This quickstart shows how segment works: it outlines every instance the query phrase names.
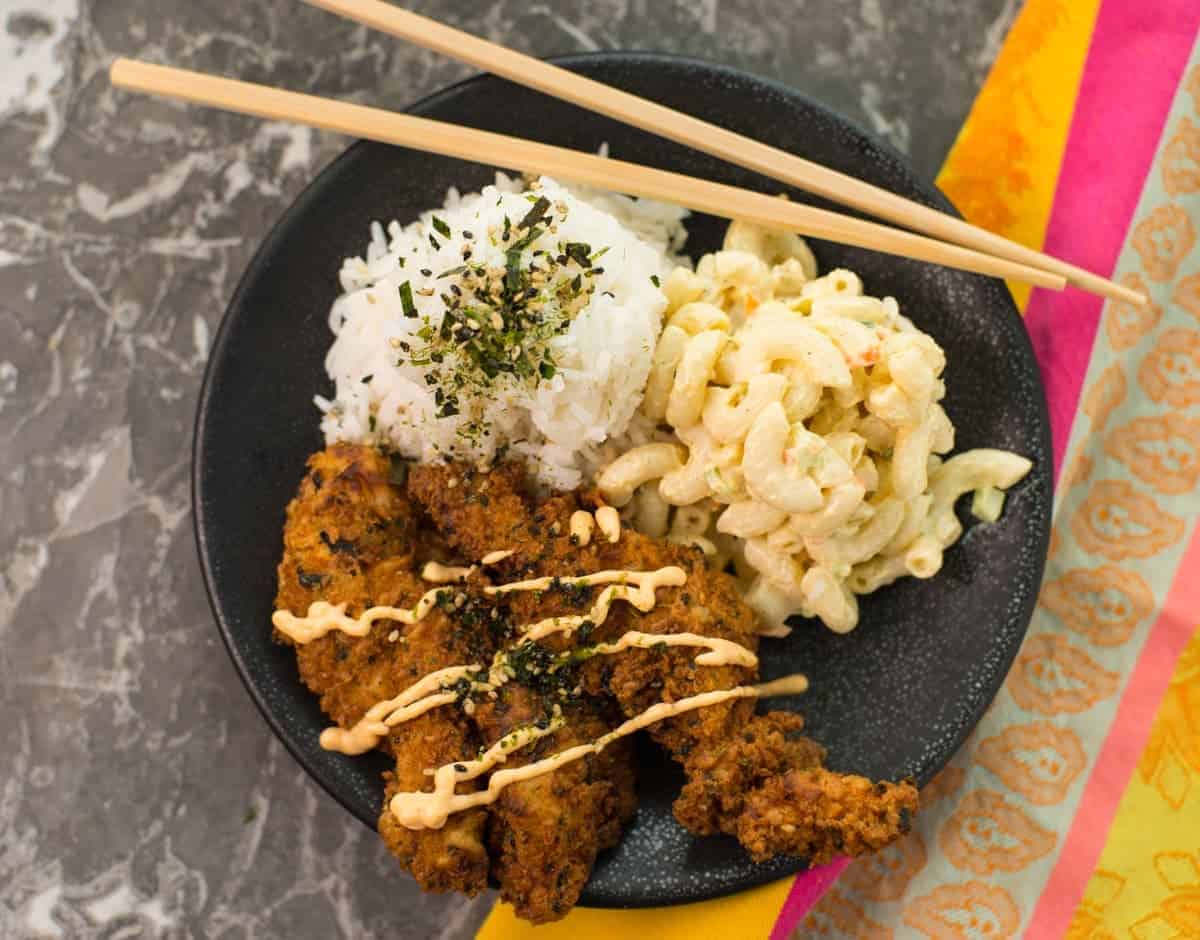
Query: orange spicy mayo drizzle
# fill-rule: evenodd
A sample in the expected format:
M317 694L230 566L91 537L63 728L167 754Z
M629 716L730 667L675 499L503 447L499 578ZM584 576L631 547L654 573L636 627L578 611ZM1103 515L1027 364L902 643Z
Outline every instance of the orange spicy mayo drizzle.
M465 581L475 570L475 566L449 566L436 562L431 561L426 563L421 570L421 576L424 580L436 583L449 583Z
M276 610L272 616L272 624L282 633L298 644L305 644L321 637L335 629L357 637L365 636L377 620L392 620L409 625L419 622L437 605L438 596L442 589L434 589L425 593L412 609L387 606L374 606L353 619L346 614L346 602L334 605L324 601L315 601L310 605L307 615L299 618L286 610Z
M793 693L807 689L807 679L802 676L790 676L757 686L744 686L702 693L670 703L661 701L588 744L577 745L519 768L501 770L491 775L486 789L462 794L454 792L458 782L473 780L507 760L508 755L557 730L564 722L557 718L542 729L535 726L518 729L503 737L476 760L443 765L434 772L434 788L432 792L404 792L395 794L388 807L399 823L411 829L441 828L451 814L475 807L493 803L507 786L551 772L566 764L601 751L612 742L666 719L700 708L738 698L761 697Z
M379 702L348 731L330 727L322 734L321 743L324 748L350 754L358 754L370 749L386 734L389 727L443 704L449 704L458 698L457 694L444 691L444 686L472 673L483 674L484 666L453 666L426 677L395 698ZM615 599L626 599L645 612L656 604L656 587L683 585L687 574L677 567L650 572L630 571L609 571L565 580L576 583L596 584L610 583L587 616L553 618L520 628L524 640L534 640L559 632L570 634L589 618L598 625L604 622ZM735 665L754 669L758 658L743 646L728 640L691 633L657 634L629 631L613 642L591 646L592 655L610 655L632 648L650 649L660 646L689 646L708 650L696 657L696 663L704 666ZM505 670L507 651L501 651L494 659L485 681L473 679L471 691L493 691L509 681L512 672ZM543 578L488 588L493 593L520 590L544 590L555 579ZM628 581L636 586L630 592ZM627 584L611 584L622 580Z
M643 613L651 610L656 604L656 590L661 587L677 587L686 583L686 573L682 568L671 566L650 571L608 570L578 577L562 578L544 577L484 588L488 594L495 595L518 591L546 591L557 583L578 586L609 585L601 593L588 614L553 617L519 628L525 639L536 640L555 633L571 634L586 622L591 622L598 626L604 623L615 600L624 600Z
M451 813L493 802L507 785L539 775L600 750L615 740L677 714L735 698L801 693L808 687L804 676L794 676L761 685L706 692L672 703L663 702L653 706L590 744L579 745L524 767L493 773L486 790L470 794L454 794L457 782L474 779L504 761L508 754L561 727L561 718L544 728L523 728L509 734L475 761L462 761L437 769L433 793L398 793L389 804L398 821L410 828L440 828ZM492 691L509 680L504 668L505 652L499 653L484 681L481 665L456 665L430 673L395 697L375 704L351 729L327 728L320 737L321 747L351 755L362 754L376 746L392 727L459 699L460 693L445 688L467 677L471 691ZM625 600L643 613L655 607L658 587L681 586L687 581L683 569L673 566L651 571L603 571L572 578L543 577L485 588L489 594L547 590L556 582L584 586L607 585L587 616L554 617L520 628L524 640L534 640L559 632L570 635L587 620L599 625L605 621L614 600ZM272 617L276 627L301 644L336 628L361 637L377 619L390 619L409 624L419 621L437 604L438 589L426 593L413 609L375 606L355 619L345 616L345 606L315 601L304 619L280 610ZM592 646L593 655L611 655L627 649L684 646L707 649L694 660L699 665L756 667L758 658L748 649L732 641L690 633L660 634L628 631L615 641ZM423 569L423 577L441 581L461 580L471 574L472 568L451 568L432 563Z
M459 782L473 780L507 760L508 755L561 728L561 721L551 723L544 729L533 727L519 729L502 738L477 760L447 764L435 770L433 792L404 792L396 794L389 803L390 812L403 825L411 829L441 828L451 814L475 807L493 803L507 786L548 773L566 764L602 750L610 743L667 718L735 698L754 697L759 693L752 687L739 687L732 689L706 692L671 703L663 702L652 706L591 743L578 745L519 768L501 770L492 774L486 789L463 794L453 792Z
M480 666L453 666L430 673L396 697L376 703L350 730L333 727L325 729L319 738L322 748L350 755L358 755L370 750L388 733L390 727L416 717L436 707L455 701L458 696L454 693L442 691L443 685L480 672Z

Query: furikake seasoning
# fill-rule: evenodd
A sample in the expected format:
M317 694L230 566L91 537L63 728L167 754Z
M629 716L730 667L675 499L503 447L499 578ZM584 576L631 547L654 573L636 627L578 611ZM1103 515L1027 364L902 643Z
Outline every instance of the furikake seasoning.
M558 369L550 341L564 333L595 292L595 277L604 271L595 264L606 249L595 251L587 243L553 239L560 223L566 219L568 207L533 192L527 196L531 206L521 218L504 217L503 224L492 226L484 237L504 254L503 267L475 260L476 234L462 230L462 263L437 274L435 286L417 290L422 297L437 295L443 307L440 321L425 315L414 340L394 343L400 354L398 364L425 367L425 382L433 389L437 418L462 415L469 397L489 398L501 384L527 383L530 388L554 377ZM460 437L477 438L488 433L481 417L471 416L459 429ZM401 307L406 317L418 317L410 281L400 286ZM445 221L435 216L431 225L447 241L456 235Z

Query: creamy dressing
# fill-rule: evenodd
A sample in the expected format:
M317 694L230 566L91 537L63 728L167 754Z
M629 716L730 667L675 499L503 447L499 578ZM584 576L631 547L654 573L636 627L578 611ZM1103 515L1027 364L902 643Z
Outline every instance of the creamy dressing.
M619 541L621 528L621 523L618 511L610 506L603 506L595 510L594 516L597 526L609 543L615 543Z
M464 794L455 793L457 783L474 780L497 765L505 763L509 755L558 730L563 722L557 719L544 728L527 727L511 732L486 751L478 760L443 765L434 772L434 788L432 792L404 792L396 794L389 803L389 810L400 823L410 829L441 829L453 813L495 802L507 786L543 775L581 758L598 753L612 742L667 719L693 710L738 698L761 697L800 693L808 688L807 677L798 674L754 686L744 686L701 693L672 703L660 702L590 743L575 746L524 766L493 773L486 789Z
M653 571L607 570L573 577L548 576L486 587L485 592L492 595L521 591L546 591L556 583L574 586L594 586L602 584L650 584L652 606L654 586L680 586L686 583L686 571L676 566L669 566Z
M662 646L670 647L681 646L706 648L710 651L699 655L694 660L696 664L704 666L719 666L732 665L754 668L759 663L756 655L741 645L725 639L704 636L694 633L654 634L637 631L628 631L613 643L601 643L591 648L594 653L601 655L614 654L630 648L651 649Z
M310 605L307 615L299 618L286 610L276 610L272 616L272 623L278 630L298 644L305 644L321 637L335 629L356 637L365 636L377 620L392 620L409 625L419 622L436 606L442 589L434 589L425 593L411 609L386 606L374 606L353 619L346 614L346 602L334 605L324 601L315 601Z
M374 748L393 726L416 717L443 704L449 704L457 699L456 693L442 691L443 683L452 683L482 671L479 666L453 666L430 673L392 699L382 701L373 706L352 728L347 730L335 727L326 728L319 738L322 748L350 755L359 755Z
M807 690L807 678L798 674L758 685L706 692L674 702L660 702L590 743L578 745L522 767L493 773L485 790L464 794L454 792L458 783L473 780L507 760L507 756L558 730L564 722L558 716L544 728L526 727L509 733L475 760L458 761L433 770L434 791L396 793L388 807L398 821L409 829L442 828L450 814L494 802L508 785L545 774L583 757L599 752L612 742L658 722L683 713L736 698L796 694ZM455 665L430 673L393 698L376 703L350 728L329 727L320 736L321 747L349 755L360 755L376 747L392 727L460 699L463 691L446 688L468 678L470 692L493 692L511 679L513 672L504 668L508 651L499 652L485 676L483 665ZM605 586L588 614L554 617L517 628L523 641L536 640L559 632L569 637L587 621L597 626L605 622L614 601L624 600L643 613L655 607L658 587L682 587L688 577L682 568L671 566L652 571L608 570L570 578L542 577L484 588L492 596L521 591L546 591L556 585ZM287 611L276 611L272 618L276 628L301 644L337 628L353 636L365 635L376 620L389 619L410 625L422 619L437 603L441 588L425 593L414 608L373 607L354 619L345 615L346 604L312 603L306 617L296 617ZM599 643L586 650L592 655L611 655L630 649L692 647L706 650L694 658L697 665L756 667L759 660L751 650L732 641L688 632L659 634L630 630L613 642ZM571 517L571 534L581 546L591 539L594 523L611 543L620 537L620 521L612 507L601 507L594 516L580 511ZM447 566L432 561L422 568L422 578L443 583L465 580L476 568ZM511 550L488 553L481 564L494 564L514 554Z
M499 550L491 552L483 556L480 563L485 566L490 566L498 564L515 554L515 550L510 549L508 550Z
M497 594L519 591L545 591L557 583L579 586L609 585L599 596L587 614L552 617L517 629L529 640L536 640L555 633L563 633L570 636L587 621L599 626L604 623L615 600L623 600L645 613L655 607L657 587L682 586L686 581L686 572L679 567L669 566L651 572L620 570L603 571L575 578L561 578L545 577L485 588L488 593Z
M376 703L349 731L332 726L323 732L320 741L323 748L349 754L360 754L374 747L391 726L457 700L458 694L443 691L443 685L485 670L481 665L458 665L431 673L397 697ZM687 574L680 568L665 568L652 572L630 571L608 571L565 580L574 584L609 584L588 615L552 618L518 628L523 640L534 640L556 633L571 634L589 619L598 626L606 621L613 600L625 599L643 612L655 607L657 587L683 585ZM757 665L757 657L749 650L731 641L689 633L669 634L649 634L630 630L614 643L600 644L591 648L592 655L607 655L631 648L652 648L656 646L690 646L708 649L694 660L701 665L741 665L751 669ZM493 691L509 681L511 674L505 669L507 650L495 656L486 681L473 680L472 691ZM543 590L555 579L547 578L508 584L486 589L493 594L512 590ZM342 615L341 629L367 632L371 626L360 627L359 621L377 611L393 611L397 608L373 608L356 621Z
M584 510L578 510L572 513L569 522L569 534L573 542L578 546L583 547L590 543L595 526L595 520L591 513Z
M510 681L511 675L505 668L505 650L496 656L484 682L479 679L484 667L477 665L464 665L448 667L428 675L396 697L376 703L349 731L333 726L322 732L320 743L323 748L351 755L362 754L376 746L392 727L442 705L454 703L459 697L458 693L444 691L444 685L472 676L471 691L487 692L494 691ZM690 633L654 634L629 630L614 642L598 644L587 649L593 655L612 655L631 648L650 649L661 647L695 647L709 650L695 657L696 665L719 666L729 665L755 668L759 662L753 652L732 641ZM783 687L789 680L784 679L759 687L761 695L791 694L804 688Z
M507 786L551 772L566 764L601 751L609 744L658 722L696 709L738 698L756 697L758 693L754 687L738 687L731 689L706 692L671 703L660 702L590 743L578 745L519 768L501 770L491 775L487 789L464 794L454 792L459 782L472 780L507 760L508 755L554 732L561 724L551 723L545 728L522 728L501 739L477 760L452 763L438 768L434 775L433 792L404 792L396 794L389 803L390 813L408 829L441 829L451 814L495 802Z
M764 683L758 684L755 688L759 697L769 697L800 694L808 691L809 685L807 677L802 674L794 674Z
M475 566L448 566L432 561L424 565L421 572L421 576L424 580L437 583L448 583L465 581L475 570Z

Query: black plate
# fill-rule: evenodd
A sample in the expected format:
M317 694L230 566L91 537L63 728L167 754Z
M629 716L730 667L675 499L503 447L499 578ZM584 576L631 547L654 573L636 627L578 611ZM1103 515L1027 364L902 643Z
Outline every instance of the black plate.
M863 600L861 625L845 637L808 623L786 640L764 642L765 676L805 671L813 686L802 702L782 699L777 707L802 706L813 734L828 747L830 766L890 780L911 774L924 783L948 761L992 700L1018 648L1034 607L1047 549L1051 500L1051 454L1044 394L1030 343L1005 286L994 280L822 243L813 244L822 269L843 265L860 273L870 293L896 296L904 312L935 337L948 353L946 410L958 428L958 448L993 445L1031 456L1035 470L1010 497L1001 523L970 529L934 581L905 581ZM208 591L221 633L248 689L274 730L309 773L366 824L374 827L382 800L381 757L349 758L323 751L316 742L326 720L299 681L292 651L271 642L269 625L284 513L310 454L321 447L313 393L329 393L322 361L331 339L325 324L342 258L363 252L371 219L406 221L441 202L448 186L469 190L491 181L492 168L369 143L357 143L316 178L270 233L242 279L215 341L198 409L193 474L197 539ZM867 133L789 88L727 68L658 54L603 53L557 60L573 70L691 113L939 208L952 208L933 187L917 179L902 157ZM676 769L647 746L638 816L619 847L601 858L580 903L597 906L638 906L680 903L726 894L793 873L804 866L790 858L754 866L731 838L694 839L674 822L669 807L681 781ZM591 151L606 141L620 158L770 192L782 187L757 175L495 78L480 76L414 104L412 113ZM690 255L718 248L724 222L697 216L689 222Z

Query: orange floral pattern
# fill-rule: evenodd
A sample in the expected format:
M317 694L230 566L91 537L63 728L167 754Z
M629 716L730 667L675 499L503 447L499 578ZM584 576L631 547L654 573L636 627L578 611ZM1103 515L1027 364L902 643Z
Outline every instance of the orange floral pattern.
M933 940L967 940L971 938L987 938L991 940L1005 940L1016 936L1021 922L1020 911L1009 893L999 886L975 881L962 884L942 885L910 904L903 913L904 922Z
M1200 403L1200 333L1188 329L1176 328L1164 333L1139 368L1138 375L1139 382L1146 393L1154 402L1165 403L1181 409Z
M927 858L926 846L919 832L914 830L881 852L859 859L847 869L842 878L846 886L865 898L876 901L891 901L903 897L912 879L924 868Z
M1061 530L1059 524L1054 524L1051 528L1048 552L1048 558L1052 559L1056 557L1061 547L1062 541Z
M1123 371L1119 363L1113 362L1101 375L1083 397L1082 410L1091 418L1091 431L1096 434L1101 433L1113 411L1118 407L1127 395L1127 382Z
M1104 443L1106 452L1123 463L1140 479L1163 494L1183 494L1192 492L1200 481L1200 421L1171 412L1162 415L1136 418L1127 425L1113 432Z
M1193 316L1200 320L1200 272L1183 278L1178 281L1172 295L1172 301L1187 311Z
M1186 527L1183 521L1160 508L1153 498L1141 492L1125 481L1103 480L1093 485L1087 497L1070 520L1071 530L1079 544L1087 551L1117 561L1133 557L1146 559L1182 538Z
M1200 191L1200 130L1185 117L1180 122L1179 130L1165 148L1162 158L1162 171L1164 187L1168 193L1174 196Z
M1037 634L1028 638L1019 654L1005 685L1020 708L1049 716L1064 713L1081 713L1116 692L1119 680L1118 675L1103 668L1085 652L1061 637L1049 634Z
M1050 805L1061 802L1066 796L1070 786L1086 766L1087 758L1079 737L1073 730L1044 722L1032 722L1025 725L1012 726L981 743L975 755L978 762L996 775L1006 786L1035 805Z
M963 769L951 765L946 767L921 789L920 794L921 805L927 807L955 795L964 784L966 775Z
M1200 65L1192 69L1185 83L1185 87L1189 94L1193 97L1195 110L1200 114Z
M1152 302L1140 307L1125 301L1116 301L1110 305L1105 317L1105 329L1110 343L1115 350L1120 351L1133 347L1151 330L1158 324L1162 316L1162 308ZM1135 272L1124 275L1120 280L1121 284L1144 293L1149 290L1140 275Z
M1091 476L1094 466L1094 460L1088 454L1080 452L1076 457L1070 468L1063 475L1062 485L1067 489L1086 482Z
M1135 227L1131 244L1140 257L1143 269L1153 281L1167 281L1174 277L1179 264L1188 254L1194 245L1195 235L1190 218L1182 208L1171 203L1157 208Z
M857 904L841 890L840 885L831 888L811 910L804 924L804 937L828 937L840 940L892 940L894 932L866 915L861 905Z
M976 789L967 793L939 832L939 844L947 859L958 868L986 876L997 871L1015 872L1052 851L1056 843L1056 835L1034 822L1025 812L996 793L985 789Z
M1155 599L1151 588L1137 572L1110 565L1104 565L1095 569L1072 569L1059 578L1045 582L1040 597L1040 604L1058 617L1066 627L1102 646L1120 645L1129 639L1135 628L1154 611Z

